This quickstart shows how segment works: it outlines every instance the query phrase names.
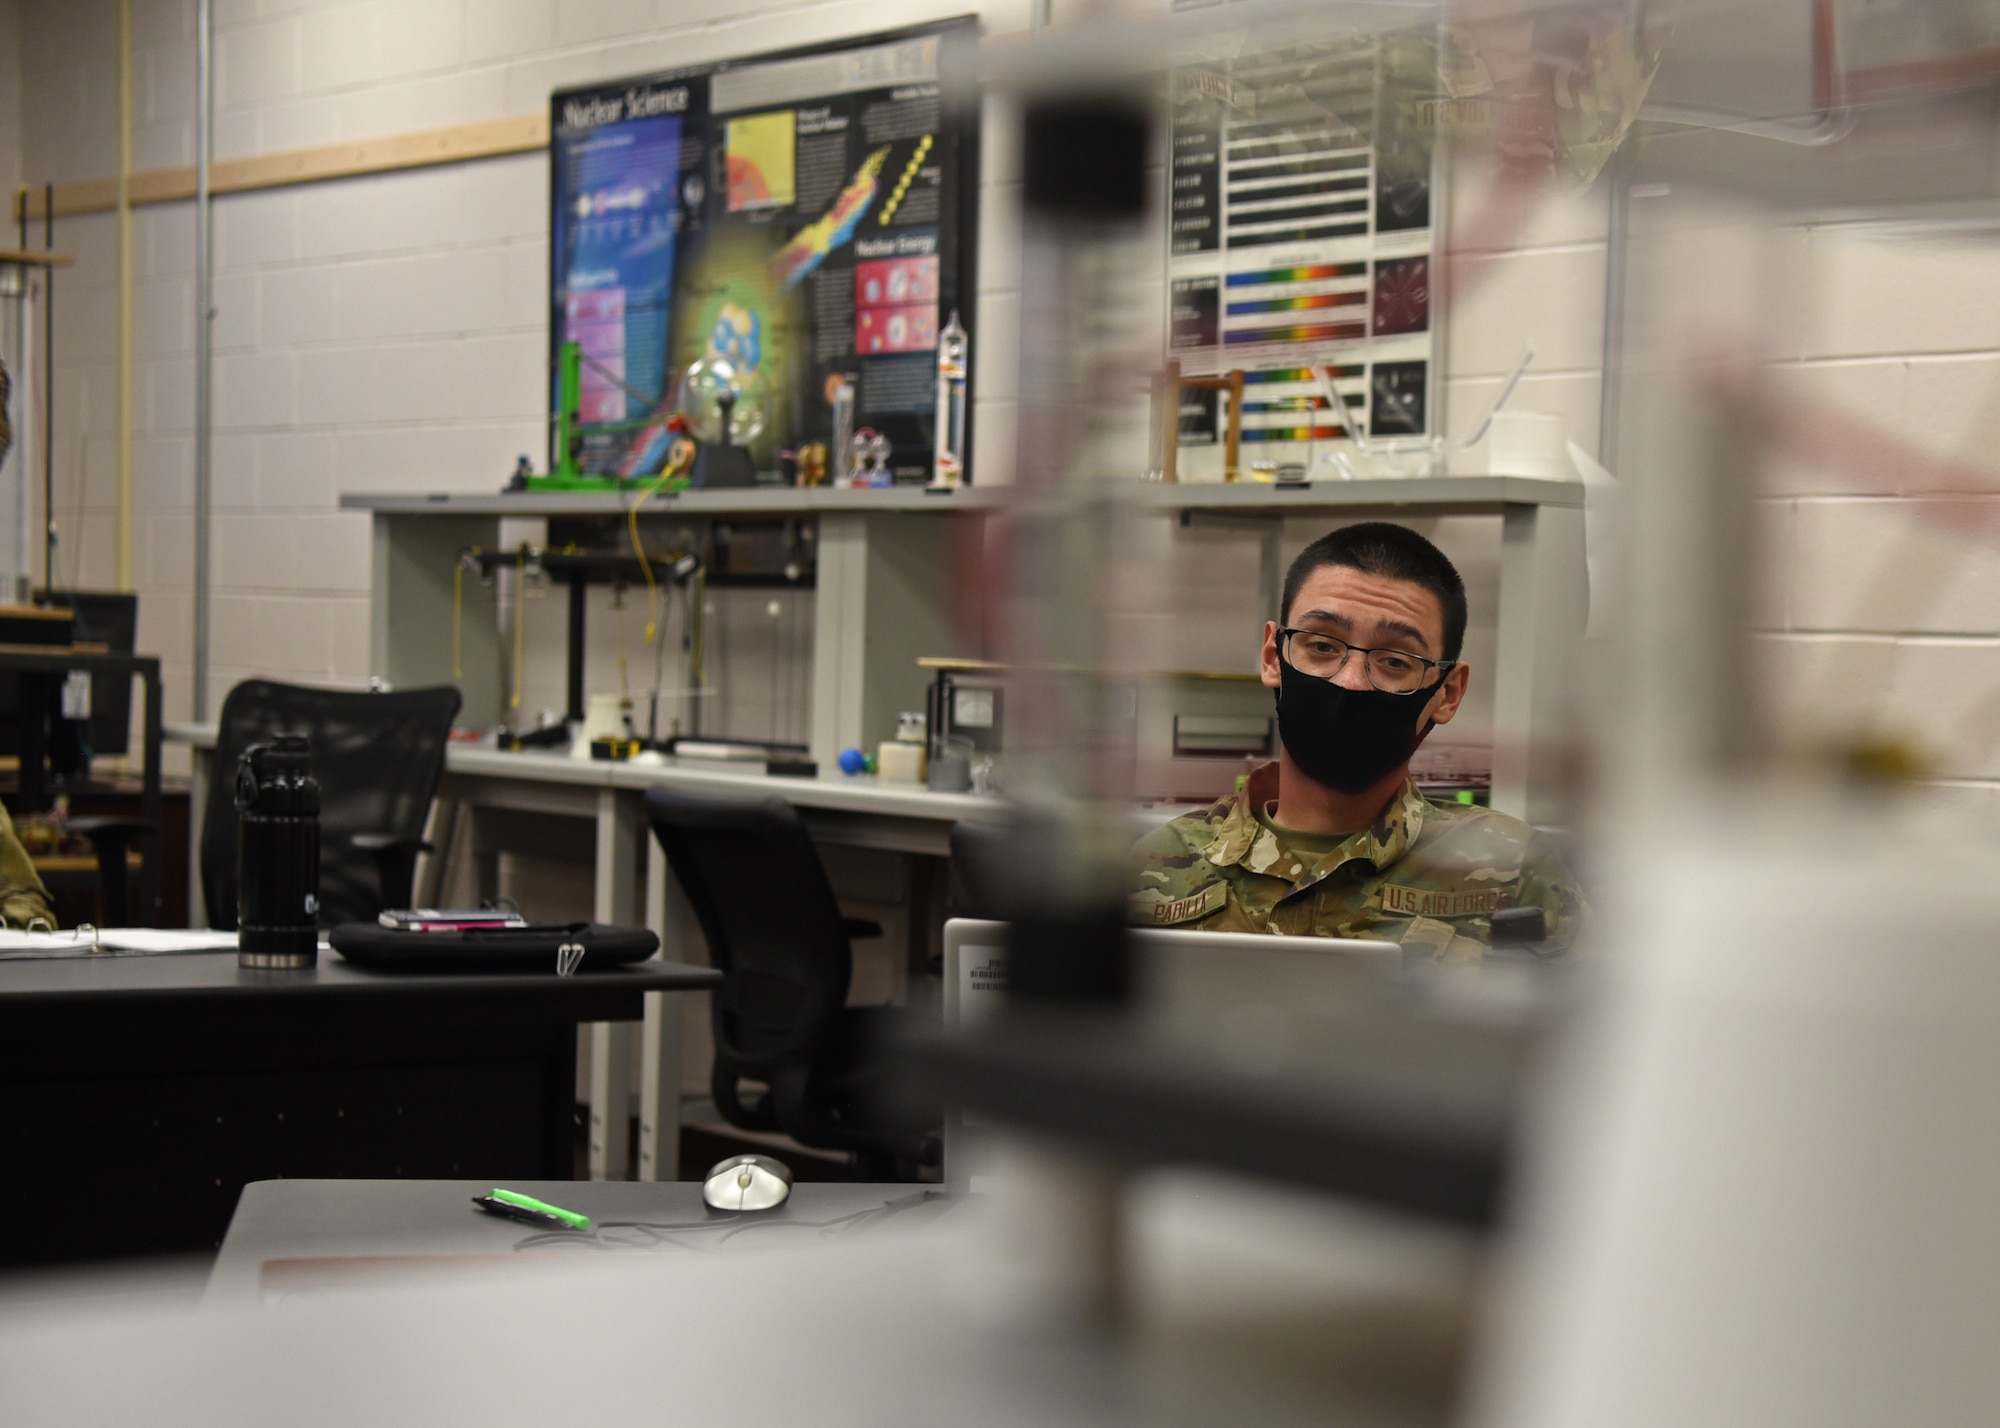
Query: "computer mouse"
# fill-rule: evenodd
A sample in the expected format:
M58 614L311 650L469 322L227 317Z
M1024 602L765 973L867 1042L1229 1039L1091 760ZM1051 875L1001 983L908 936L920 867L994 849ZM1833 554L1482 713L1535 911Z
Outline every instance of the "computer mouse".
M703 1199L711 1208L726 1211L759 1211L777 1208L786 1201L791 1190L792 1178L788 1167L774 1158L755 1154L731 1156L711 1167L704 1178Z

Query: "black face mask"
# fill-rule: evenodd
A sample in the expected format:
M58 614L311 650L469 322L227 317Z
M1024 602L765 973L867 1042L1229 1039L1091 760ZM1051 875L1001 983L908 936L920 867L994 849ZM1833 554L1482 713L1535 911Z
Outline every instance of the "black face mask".
M1358 793L1374 785L1412 755L1432 726L1417 727L1418 719L1445 678L1405 696L1372 689L1351 689L1299 671L1280 653L1281 685L1276 694L1280 737L1294 764L1311 779L1346 794Z

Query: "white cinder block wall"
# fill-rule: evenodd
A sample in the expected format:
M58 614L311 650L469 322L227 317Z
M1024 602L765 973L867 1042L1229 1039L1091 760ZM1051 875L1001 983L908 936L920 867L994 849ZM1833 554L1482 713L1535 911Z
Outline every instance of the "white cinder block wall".
M1783 261L1803 275L1802 300L1778 364L1795 389L1862 419L1903 442L1911 458L1857 480L1785 464L1772 472L1765 503L1775 560L1763 633L1774 699L1798 740L1890 735L1913 743L1940 782L1985 817L2000 817L2000 442L2000 267L1988 243L1825 226L1782 235ZM1937 462L1958 468L1945 502L1932 501L1940 472Z
M538 154L217 199L213 709L228 686L248 674L347 682L366 677L366 517L337 511L345 490L494 490L520 453L543 453L547 162ZM218 159L538 110L557 86L960 13L956 0L902 0L894 6L776 4L719 21L688 3L560 5L544 0L402 0L398 4L218 5ZM187 204L138 209L135 581L142 595L141 643L166 657L170 716L190 710L192 221ZM1602 282L1602 202L1589 195L1552 200L1515 252L1498 256L1451 325L1445 407L1455 425L1474 421L1528 334L1541 352L1522 399L1566 414L1585 445L1594 444ZM90 586L114 577L115 235L109 214L64 220L58 241L79 254L59 303L58 503L63 577ZM39 117L21 141L24 174L61 181L109 174L115 166L115 51L109 0L33 8L22 17L22 110ZM1011 474L1019 314L1018 167L1002 123L988 121L977 330L983 348L976 457L987 480ZM803 644L802 596L720 599L718 642L728 664L709 727L795 735L804 676L776 672ZM135 0L137 166L191 163L193 148L193 0ZM1180 665L1247 667L1258 608L1255 579L1217 580L1215 562L1252 554L1248 543L1220 538L1179 542L1172 588L1186 592ZM561 597L529 602L528 711L561 703ZM638 619L594 593L589 684L614 688L621 648L641 688ZM1439 529L1489 593L1493 533L1476 525ZM1023 28L1025 0L982 6L989 31ZM1287 532L1296 547L1318 531Z
M548 233L546 157L526 155L216 200L215 568L211 711L229 686L249 674L346 683L366 678L367 518L337 511L341 492L393 490L495 491L522 452L542 460ZM552 0L397 0L393 3L257 5L217 5L216 158L222 159L541 110L555 87L965 13L954 0L742 6L725 18L689 3L557 4ZM141 644L164 655L170 717L186 717L190 701L193 265L191 206L138 209L135 583L141 594ZM58 302L57 518L65 534L60 579L107 585L115 574L115 222L108 213L60 221L58 244L79 254ZM38 117L16 149L33 181L106 176L116 169L115 43L110 0L30 7L21 20L21 111ZM138 168L193 162L193 0L134 0ZM765 599L720 601L720 643L750 667L718 707L749 734L785 729L789 701L765 651L799 645L803 621L787 595L774 618ZM1005 240L1019 185L1001 152L985 168L989 231L976 320L1007 351L1018 312L1018 246ZM560 599L532 604L525 708L559 705L562 677ZM987 471L1011 465L1012 379L987 382L976 418ZM591 687L615 687L618 637L607 591L593 612ZM980 6L991 30L1023 28L1024 2Z
M366 520L336 510L343 490L492 490L520 452L541 455L547 223L545 159L521 157L218 199L214 706L230 683L248 674L349 682L365 677ZM720 19L684 0L412 0L360 4L218 2L218 158L538 110L556 86L958 13L954 0L762 5ZM2000 631L2000 562L1988 546L1923 517L1899 474L1868 496L1821 474L1788 472L1769 497L1775 594L1766 624L1777 682L1801 729L1900 728L1932 751L1945 781L1986 797L2000 790L2000 703L1990 690ZM1814 390L1852 403L1924 448L1989 467L2000 372L2000 266L1972 247L1886 243L1821 229L1795 235L1804 310L1783 363ZM1447 313L1444 406L1450 431L1470 429L1527 340L1538 352L1518 402L1563 415L1579 444L1596 449L1602 351L1605 208L1602 191L1554 193ZM137 549L143 644L167 657L170 714L190 709L192 220L185 204L138 209ZM108 176L115 167L115 63L110 0L32 5L0 0L0 181ZM113 578L115 250L112 217L63 220L57 241L80 259L61 279L56 466L63 577L92 586ZM978 456L989 480L1011 468L1019 296L1018 174L997 125L988 124L978 325L983 357ZM1211 533L1175 543L1168 567L1182 665L1248 667L1243 635L1260 617L1248 541ZM193 0L134 0L139 168L191 162L193 140ZM718 713L748 733L784 732L795 697L771 671L800 641L802 596L785 596L775 617L761 593L720 610L722 644L745 652ZM1488 524L1442 521L1435 531L1465 562L1476 602L1471 657L1489 666L1496 540ZM560 702L560 599L530 602L529 709ZM593 617L591 685L614 685L621 623L601 593ZM1465 165L1451 182L1447 213L1476 208L1487 176ZM989 30L1022 29L1026 0L982 6ZM636 611L626 610L623 644L638 670ZM1294 522L1292 547L1318 532ZM1462 732L1477 733L1478 695Z
M0 0L0 192L11 194L22 179L22 126L24 117L22 101L21 0ZM13 242L11 233L5 241Z

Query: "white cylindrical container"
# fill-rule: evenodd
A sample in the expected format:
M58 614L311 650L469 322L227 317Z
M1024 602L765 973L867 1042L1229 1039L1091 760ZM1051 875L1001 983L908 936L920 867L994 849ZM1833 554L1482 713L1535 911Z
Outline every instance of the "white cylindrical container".
M1566 428L1561 417L1540 412L1504 410L1494 415L1488 439L1488 474L1564 480L1577 479L1568 453Z
M625 701L616 693L597 693L589 696L584 720L572 743L571 752L573 757L584 759L590 758L592 740L602 737L623 737L626 732L624 713Z
M889 740L879 743L877 760L879 778L886 783L922 784L927 776L926 750L924 744Z

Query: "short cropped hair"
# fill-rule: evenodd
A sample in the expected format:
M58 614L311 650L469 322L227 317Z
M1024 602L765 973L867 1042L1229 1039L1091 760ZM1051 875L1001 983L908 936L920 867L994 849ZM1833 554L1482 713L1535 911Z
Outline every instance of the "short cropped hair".
M1423 587L1436 597L1443 615L1443 659L1449 662L1459 659L1468 617L1467 600L1462 578L1447 557L1430 541L1407 527L1385 522L1369 522L1342 527L1310 543L1291 564L1284 584L1280 621L1287 624L1303 583L1318 569L1329 566L1350 568L1375 576L1406 581Z

